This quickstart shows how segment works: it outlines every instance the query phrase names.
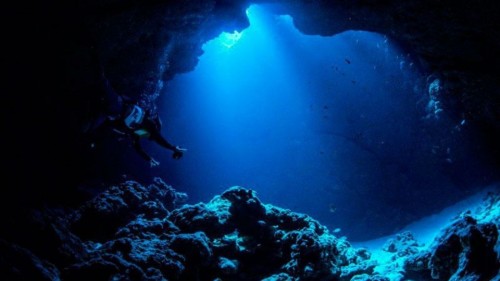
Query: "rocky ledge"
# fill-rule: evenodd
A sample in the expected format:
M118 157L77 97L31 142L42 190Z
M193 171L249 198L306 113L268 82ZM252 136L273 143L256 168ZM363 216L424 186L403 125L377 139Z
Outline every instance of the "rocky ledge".
M466 210L443 228L430 245L421 245L410 232L403 232L388 240L379 254L363 248L355 248L343 237L337 237L313 218L293 211L262 203L252 190L237 186L230 188L207 203L185 204L188 195L176 191L157 177L152 184L145 186L135 181L127 181L109 188L75 210L45 209L34 214L42 234L37 247L10 243L4 240L0 244L0 268L4 273L3 280L232 280L449 280L499 280L499 244L498 240L500 193L490 193L478 210Z

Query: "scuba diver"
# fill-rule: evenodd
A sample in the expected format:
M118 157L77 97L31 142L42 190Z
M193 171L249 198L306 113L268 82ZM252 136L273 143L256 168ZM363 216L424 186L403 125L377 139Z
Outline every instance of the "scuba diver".
M101 66L100 77L104 89L105 95L101 100L105 109L105 114L100 116L97 121L92 127L101 129L103 128L110 129L114 132L131 139L134 148L142 158L149 162L152 168L161 164L143 150L141 144L141 139L145 138L156 143L165 148L173 151L173 159L180 159L187 150L178 146L175 146L168 142L161 134L161 121L158 115L154 110L139 106L137 102L133 102L130 98L117 94L104 74Z
M149 162L151 167L159 166L159 162L146 153L142 148L141 143L141 138L146 138L157 143L161 146L174 152L172 156L175 159L180 159L183 155L183 153L187 150L171 144L161 135L161 121L157 113L146 110L135 104L131 103L125 103L123 107L123 111L118 117L109 116L106 122L117 133L121 135L130 137L132 141L133 146L142 158Z

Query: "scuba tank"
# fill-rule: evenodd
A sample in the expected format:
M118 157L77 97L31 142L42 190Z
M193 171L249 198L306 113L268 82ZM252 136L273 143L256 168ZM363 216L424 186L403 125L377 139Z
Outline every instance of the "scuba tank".
M129 112L126 116L125 114L124 122L125 124L128 128L133 129L137 128L143 121L145 115L145 111L140 107L136 105L133 105L129 111Z

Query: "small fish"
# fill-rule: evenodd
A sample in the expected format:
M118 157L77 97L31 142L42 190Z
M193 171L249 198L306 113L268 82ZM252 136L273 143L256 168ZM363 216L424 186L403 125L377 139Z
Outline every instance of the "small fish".
M347 64L351 64L351 61L350 60L346 58L345 61Z
M356 84L356 81L355 80L351 80L352 83L355 84Z

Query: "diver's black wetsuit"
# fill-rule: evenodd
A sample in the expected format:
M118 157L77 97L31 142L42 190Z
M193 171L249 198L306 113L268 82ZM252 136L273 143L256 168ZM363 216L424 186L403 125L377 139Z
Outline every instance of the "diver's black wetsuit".
M175 152L178 151L176 147L168 142L161 134L161 122L158 116L151 116L147 111L142 121L142 122L133 128L128 127L124 121L125 115L115 120L110 120L110 124L114 130L118 132L129 136L132 138L133 146L137 152L141 155L141 157L148 161L152 161L152 157L147 154L142 148L140 141L140 139L144 137L159 144L161 146Z
M157 143L161 146L174 152L173 159L181 159L184 149L170 144L161 134L161 121L156 113L154 114L147 110L145 110L133 103L131 99L116 93L101 68L101 73L100 77L104 90L103 104L106 112L98 119L94 128L108 127L114 131L132 138L133 147L139 154L144 159L155 165L160 164L146 153L142 148L140 141L141 138L146 138ZM141 118L131 125L127 118L131 116L134 109L141 113Z

